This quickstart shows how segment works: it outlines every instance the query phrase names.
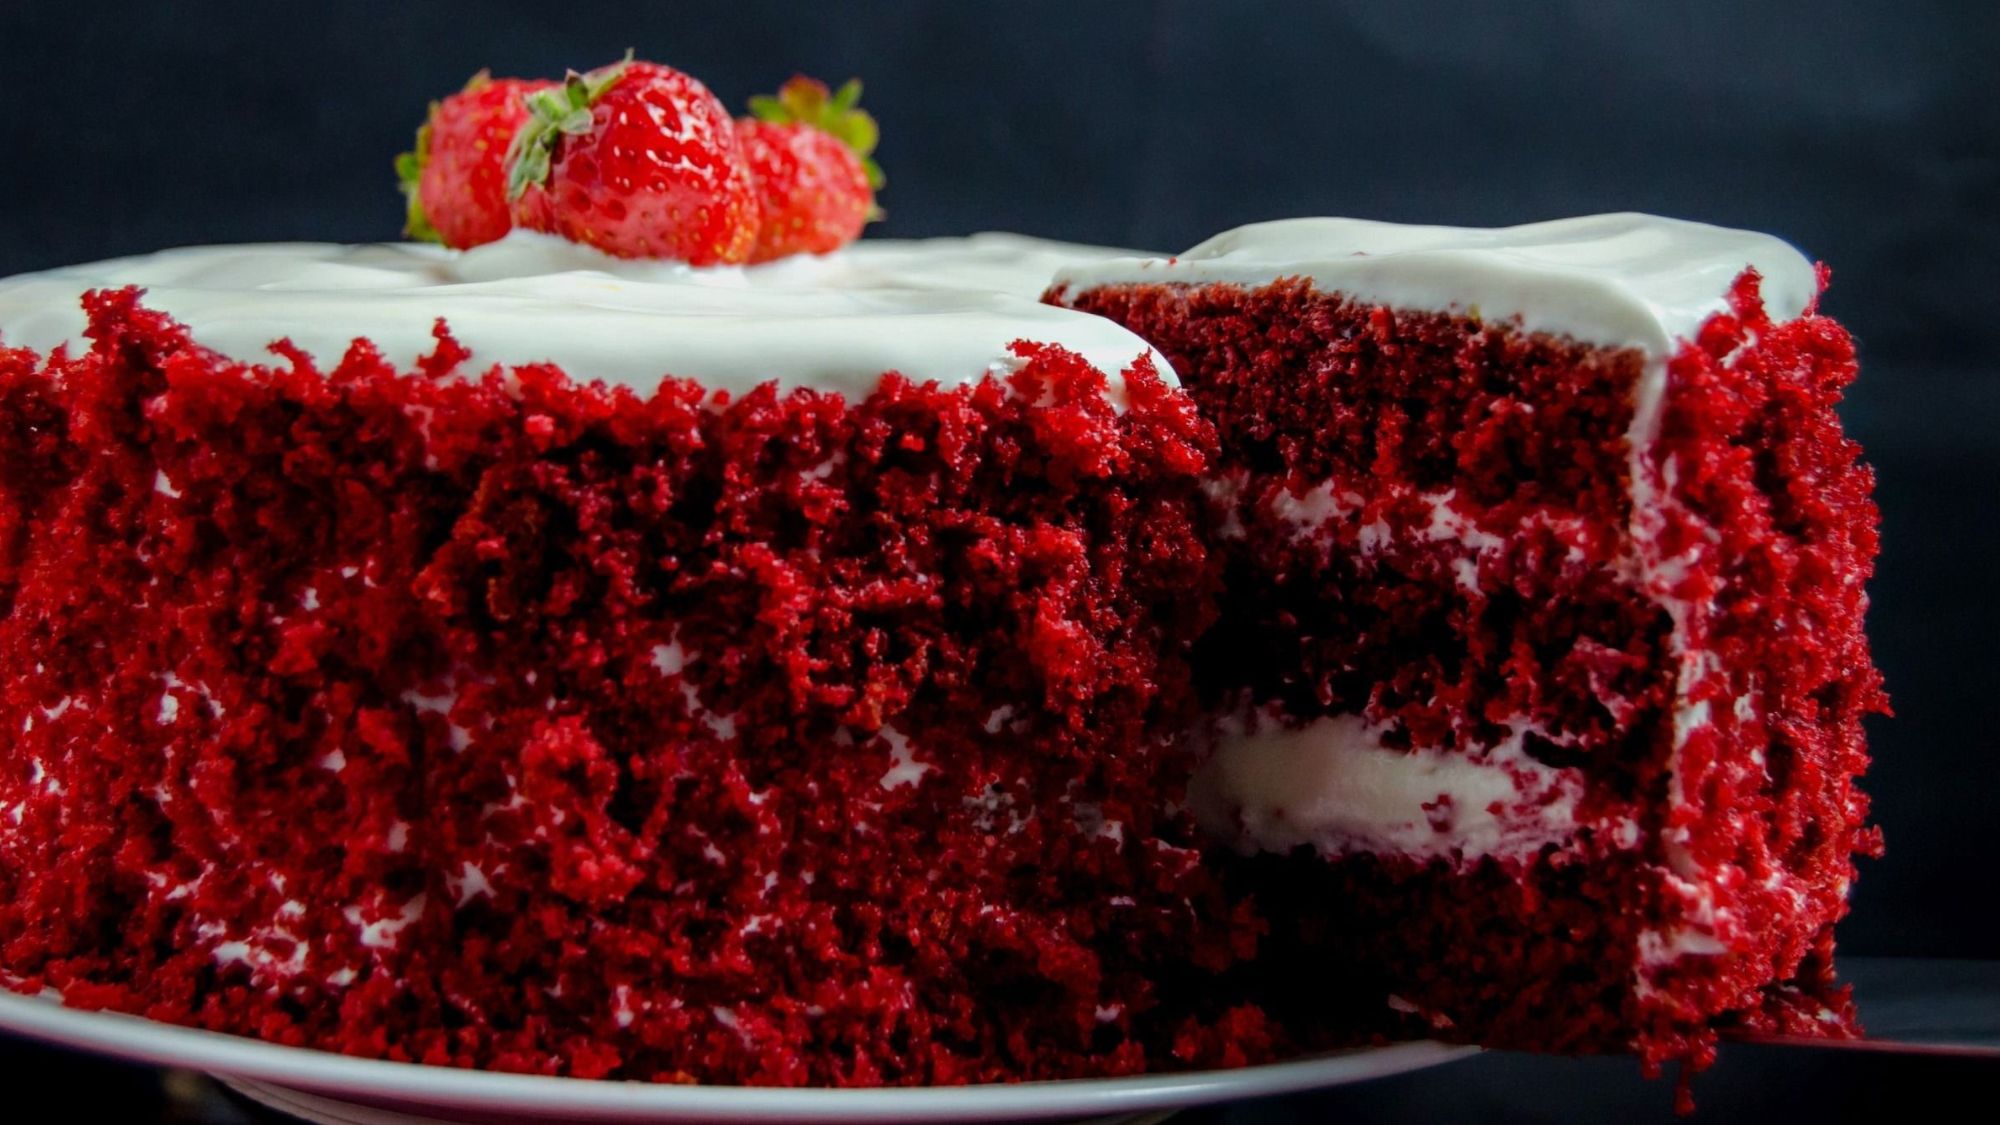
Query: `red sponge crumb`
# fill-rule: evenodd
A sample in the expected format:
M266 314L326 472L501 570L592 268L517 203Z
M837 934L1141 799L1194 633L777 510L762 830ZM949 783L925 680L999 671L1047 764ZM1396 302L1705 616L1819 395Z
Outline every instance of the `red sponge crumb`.
M1842 429L1834 407L1857 372L1852 341L1837 322L1812 314L1784 324L1771 324L1763 310L1754 273L1746 273L1734 286L1731 313L1713 317L1669 367L1662 431L1650 454L1673 489L1660 532L1663 553L1698 558L1673 592L1694 604L1688 643L1734 676L1708 678L1682 702L1712 717L1686 735L1675 762L1686 804L1668 812L1661 830L1677 843L1676 868L1713 875L1707 907L1668 897L1661 907L1671 922L1683 923L1698 906L1733 921L1739 931L1727 957L1685 959L1653 978L1665 995L1655 1029L1717 1013L1750 1027L1801 1033L1800 1015L1820 1034L1852 1034L1856 1026L1847 990L1832 977L1833 924L1846 913L1855 855L1880 854L1881 833L1866 823L1868 802L1855 783L1868 764L1862 718L1888 709L1863 628L1865 588L1879 546L1872 474Z
M0 352L0 726L0 969L12 988L59 990L68 1002L368 1056L585 1077L834 1085L1048 1078L1259 1061L1296 1047L1255 1008L1232 1004L1213 982L1253 952L1260 922L1203 867L1190 824L1166 804L1189 769L1179 738L1193 704L1187 653L1214 613L1198 490L1214 433L1142 360L1127 376L1127 409L1113 411L1100 373L1062 349L1023 345L1013 379L947 389L888 376L865 402L766 386L733 401L671 378L650 395L577 382L550 366L463 373L468 354L446 334L416 372L397 371L362 341L330 372L288 347L275 367L249 367L204 350L129 290L90 297L92 350L78 356Z

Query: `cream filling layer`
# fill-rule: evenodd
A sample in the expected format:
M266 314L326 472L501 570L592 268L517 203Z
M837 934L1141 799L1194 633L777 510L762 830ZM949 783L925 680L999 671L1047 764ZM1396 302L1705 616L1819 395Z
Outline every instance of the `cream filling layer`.
M1189 788L1189 806L1206 833L1243 851L1285 853L1307 845L1329 858L1366 852L1466 864L1487 858L1525 860L1549 846L1567 845L1577 831L1576 808L1584 787L1579 770L1550 767L1524 752L1525 725L1491 746L1452 751L1430 748L1399 749L1385 744L1383 730L1352 714L1319 718L1294 728L1266 716L1224 721L1211 754Z

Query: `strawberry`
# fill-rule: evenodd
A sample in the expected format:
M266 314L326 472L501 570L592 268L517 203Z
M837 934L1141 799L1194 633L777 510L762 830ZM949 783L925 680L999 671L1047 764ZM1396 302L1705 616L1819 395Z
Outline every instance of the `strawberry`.
M757 213L752 181L732 122L720 101L697 80L668 66L628 58L583 76L572 72L563 84L530 97L530 119L517 135L510 158L509 190L516 222L629 258L677 258L694 265L742 263L755 243Z
M494 79L482 70L459 93L432 104L426 122L417 131L415 149L396 158L396 170L408 203L405 232L410 237L465 248L496 240L512 229L505 160L514 135L529 117L526 96L555 84L544 80Z
M880 217L873 195L885 179L871 155L879 136L872 116L856 107L862 90L859 80L851 80L832 94L823 82L797 75L783 86L776 97L762 96L751 99L752 117L741 119L736 126L758 190L759 235L749 261L760 262L799 253L826 253L856 239L867 221Z

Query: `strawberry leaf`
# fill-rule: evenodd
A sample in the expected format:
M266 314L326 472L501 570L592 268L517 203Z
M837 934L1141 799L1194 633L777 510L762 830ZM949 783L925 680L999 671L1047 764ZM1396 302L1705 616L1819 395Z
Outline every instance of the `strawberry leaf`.
M398 155L394 161L400 189L406 200L404 232L407 237L420 241L442 242L443 238L430 221L423 207L420 196L422 174L429 158L431 143L431 125L429 116L417 131L413 150ZM430 111L433 116L439 107L433 102Z
M851 78L834 94L828 106L829 113L836 116L854 110L858 104L862 91L862 84L858 78Z
M624 76L635 55L629 48L621 61L583 74L569 70L562 86L526 95L525 102L530 116L513 138L506 159L508 170L508 198L518 200L530 187L545 184L549 176L554 151L562 136L586 136L592 128L592 106Z
M815 124L825 117L829 98L829 90L823 82L799 74L787 82L779 90L779 99L793 115L795 120L809 124Z
M873 116L858 108L863 88L859 79L850 79L836 91L830 91L826 83L798 74L785 83L776 95L756 95L749 100L750 113L756 120L779 125L801 124L818 129L835 137L858 156L871 188L880 190L887 182L880 167L871 157L879 141L879 127Z

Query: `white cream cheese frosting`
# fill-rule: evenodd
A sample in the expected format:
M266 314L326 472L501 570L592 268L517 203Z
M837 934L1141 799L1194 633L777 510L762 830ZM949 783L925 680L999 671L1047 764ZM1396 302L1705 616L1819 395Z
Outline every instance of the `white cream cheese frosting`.
M39 349L85 345L79 297L89 289L141 286L147 304L187 324L198 343L242 361L264 361L271 343L287 337L328 367L359 337L368 338L399 366L431 351L438 317L473 354L472 371L498 364L557 363L574 377L651 390L667 374L739 393L765 382L865 396L887 370L952 386L1013 369L1012 343L1023 340L1060 345L1080 354L1113 381L1143 354L1171 381L1171 367L1137 336L1106 320L1036 301L1057 264L1116 252L1003 235L907 242L860 243L833 254L746 268L694 269L678 263L626 261L545 235L517 231L499 242L460 253L429 245L278 244L193 247L0 279L0 342Z
M1616 213L1489 229L1394 224L1342 218L1303 218L1253 224L1224 232L1175 257L1098 259L1067 266L1055 280L1073 292L1110 284L1262 284L1300 277L1320 291L1401 309L1458 313L1489 321L1517 319L1525 330L1570 337L1591 345L1638 348L1652 355L1666 354L1713 313L1724 309L1731 282L1748 266L1760 272L1766 309L1775 321L1794 319L1804 310L1818 286L1814 267L1799 251L1774 236L1643 214Z

